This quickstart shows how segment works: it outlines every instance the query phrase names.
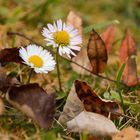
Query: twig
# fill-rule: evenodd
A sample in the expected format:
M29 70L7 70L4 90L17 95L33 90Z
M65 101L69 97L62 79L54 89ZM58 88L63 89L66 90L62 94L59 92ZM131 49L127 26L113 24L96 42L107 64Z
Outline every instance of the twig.
M56 123L60 125L58 126L60 126L64 129L62 130L65 131L67 130L58 120L54 118L54 121L58 122Z
M72 63L73 63L78 66L87 71L91 74L100 78L110 81L111 82L116 83L118 82L114 80L107 77L103 76L99 74L95 74L91 72L93 71L91 71L85 67L79 64L72 60L70 60L62 56L60 56L61 58ZM16 35L24 38L37 45L42 46L42 45L36 42L30 38L23 34L15 32L7 32L7 35ZM55 52L45 47L45 49L49 50L51 53L56 54ZM120 84L127 87L124 83L120 82L119 81Z
M140 123L133 117L131 117L125 114L120 114L122 113L115 112L114 114L127 118L134 121L136 123Z

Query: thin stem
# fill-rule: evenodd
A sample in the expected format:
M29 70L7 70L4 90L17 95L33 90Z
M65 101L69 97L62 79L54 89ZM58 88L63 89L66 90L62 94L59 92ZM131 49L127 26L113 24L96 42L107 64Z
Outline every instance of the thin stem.
M122 94L119 90L118 92L120 97L122 108L125 115L125 108L123 99Z
M97 74L93 74L92 71L91 71L85 67L79 64L74 61L73 61L61 56L61 58L63 58L65 60L75 64L76 65L91 73L92 75L97 76L100 78L107 80L114 83L116 83L118 82L114 80L104 76ZM24 38L30 41L31 42L37 44L35 45L43 46L41 44L36 42L30 38L23 34L15 32L7 32L7 35L16 35ZM55 52L45 47L45 49L49 50L51 53L56 54ZM119 81L120 84L127 87L124 83L120 82Z
M59 52L59 47L57 48L56 57L56 64L57 70L57 74L59 85L59 90L62 91L62 87L61 82L60 75L59 62L59 54L58 50Z
M33 69L31 69L29 75L29 76L27 80L27 84L30 83L31 77L33 73Z

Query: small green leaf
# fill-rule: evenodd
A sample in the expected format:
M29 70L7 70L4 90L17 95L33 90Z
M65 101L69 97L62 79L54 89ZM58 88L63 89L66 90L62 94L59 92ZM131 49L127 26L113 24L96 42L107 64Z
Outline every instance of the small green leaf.
M50 132L44 132L42 133L41 140L55 140L56 138L56 136L54 132L52 131L48 131Z
M58 91L57 94L56 100L59 100L64 98L64 96L65 98L67 94L65 93L67 92L62 91Z

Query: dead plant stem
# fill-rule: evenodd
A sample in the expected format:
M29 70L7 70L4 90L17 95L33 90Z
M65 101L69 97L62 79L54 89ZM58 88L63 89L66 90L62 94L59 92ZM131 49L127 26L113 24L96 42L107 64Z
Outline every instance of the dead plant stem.
M60 56L61 58L72 63L73 63L78 66L87 71L92 75L96 76L102 79L104 79L111 82L116 83L118 82L114 80L107 77L103 76L99 74L95 74L91 72L93 71L91 71L85 67L79 64L72 60L66 58L62 56ZM30 42L40 46L43 46L41 44L36 42L30 38L23 34L16 32L7 32L7 35L11 36L12 35L16 35L24 38L30 41ZM52 53L56 55L57 54L53 51L45 47L44 48L48 50ZM120 83L121 85L126 86L126 85L121 82Z

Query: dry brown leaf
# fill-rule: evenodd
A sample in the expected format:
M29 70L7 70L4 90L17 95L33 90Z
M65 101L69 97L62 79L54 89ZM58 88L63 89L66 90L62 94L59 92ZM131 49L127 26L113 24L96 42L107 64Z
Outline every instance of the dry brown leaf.
M21 63L22 61L21 57L19 55L19 48L5 48L7 49L0 50L0 63L11 62L16 62Z
M67 23L68 25L72 25L74 27L78 30L80 36L81 35L82 37L83 31L82 24L82 20L80 16L75 12L74 11L70 11L67 17ZM74 54L78 54L79 52L80 51L72 50L76 53ZM75 58L75 56L71 56L72 58ZM75 59L71 59L73 60Z
M59 118L59 120L58 120L61 124L66 125L66 122L72 119L76 116L81 112L84 110L83 104L82 103L77 96L76 92L75 91L75 86L73 85L69 94L67 98L66 103L63 109L63 111Z
M87 53L92 66L92 71L94 74L103 73L105 69L107 62L108 57L107 56L107 52L104 41L101 38L95 30L93 29L90 35L90 36L87 48Z
M103 115L107 117L110 116L112 119L117 118L119 117L122 112L118 103L114 101L110 101L108 100L106 101L102 99L98 96L96 94L87 83L82 81L76 80L75 83L75 89L77 94L79 98L83 104L86 111L88 111L96 113Z
M99 114L95 113L82 111L81 113L70 121L67 122L67 127L69 131L74 132L81 132L85 131L90 134L93 134L95 136L105 137L106 136L111 136L119 131L117 129L116 127L112 121L105 117Z
M130 127L126 128L123 129L123 130L118 133L115 134L112 138L112 140L140 140L140 132L135 130L134 128Z
M11 87L7 93L6 96L9 103L20 110L28 116L32 118L40 127L48 129L52 126L53 117L55 110L55 101L54 94L49 94L44 91L38 84L30 84L26 85L22 85L17 87Z
M92 67L90 62L88 58L86 48L82 47L80 51L77 56L72 59L73 61L86 68L91 71L92 71ZM91 73L82 68L73 63L70 65L72 65L72 69L79 74L84 75L88 75Z
M82 20L80 16L76 13L72 11L70 11L67 17L67 23L68 25L72 25L76 28L78 29L80 35L82 36L83 32L82 24ZM87 54L86 48L82 47L80 51L77 55L78 56L73 57L72 60L82 66L83 66L88 69L91 70L91 65L89 60ZM73 69L73 70L79 74L84 75L88 75L91 74L82 68L78 66L73 63L71 64Z
M126 64L122 77L123 83L127 85L128 86L134 86L138 84L137 69L135 58L137 50L136 49L135 41L131 34L130 30L128 29L124 38L122 41L122 43L120 49L120 56L121 64L126 63Z
M6 72L4 68L2 67L0 67L0 91L4 92L5 93L9 87L15 85L19 85L20 83L15 77L11 77L6 75Z
M70 11L67 17L67 23L68 25L72 25L77 29L78 29L80 35L82 35L83 31L82 24L82 20L80 16L76 13L74 11Z

